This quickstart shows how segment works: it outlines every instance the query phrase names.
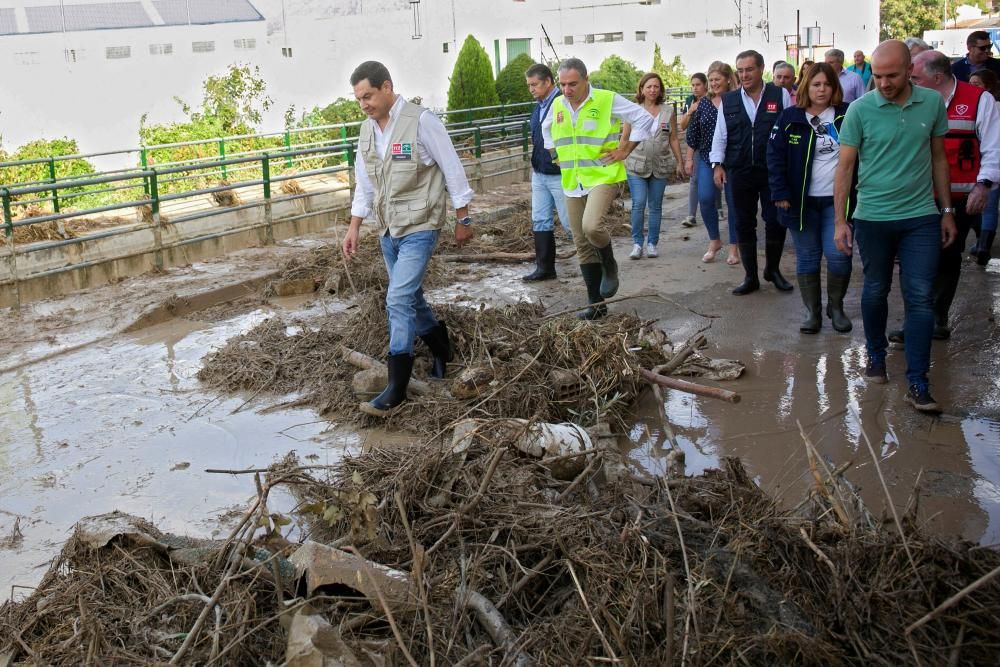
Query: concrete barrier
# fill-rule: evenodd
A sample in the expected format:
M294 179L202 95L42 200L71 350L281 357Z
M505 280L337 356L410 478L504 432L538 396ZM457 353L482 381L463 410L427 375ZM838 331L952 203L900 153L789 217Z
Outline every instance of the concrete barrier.
M0 247L0 307L16 307L23 303L80 290L171 267L185 265L245 248L270 244L282 240L330 229L337 217L344 224L348 219L353 189L345 188L279 198L253 200L232 208L214 208L199 210L188 215L167 220L154 216L153 222L121 226L76 239ZM470 182L478 192L530 179L530 162L520 148L495 151L464 161Z

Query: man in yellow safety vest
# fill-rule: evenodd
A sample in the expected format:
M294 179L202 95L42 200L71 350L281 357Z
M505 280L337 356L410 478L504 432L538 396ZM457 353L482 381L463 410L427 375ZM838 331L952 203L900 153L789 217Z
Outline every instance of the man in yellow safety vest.
M653 136L656 129L656 119L640 106L611 91L596 89L590 86L586 67L580 59L571 58L562 62L558 70L559 84L563 95L555 99L542 127L545 148L555 151L561 171L561 183L566 198L567 210L589 303L594 305L614 296L618 289L618 270L609 233L602 225L602 219L627 176L623 161L640 142ZM607 314L607 306L603 305L589 307L579 316L585 319L597 319ZM622 122L631 125L630 135L622 138Z

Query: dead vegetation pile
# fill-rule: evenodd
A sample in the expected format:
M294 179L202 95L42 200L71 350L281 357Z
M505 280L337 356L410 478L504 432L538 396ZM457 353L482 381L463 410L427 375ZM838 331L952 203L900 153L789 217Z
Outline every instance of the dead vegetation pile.
M48 241L58 241L76 238L92 232L132 223L128 219L119 216L93 217L75 217L14 227L13 232L13 239L15 244L24 244ZM51 215L50 211L36 204L32 204L25 207L22 212L14 217L14 221L23 221L42 216Z
M656 326L629 315L614 315L596 322L583 322L571 316L545 317L542 304L522 303L492 307L436 306L436 315L447 324L456 356L447 381L426 383L425 393L411 384L410 400L384 422L388 427L423 433L435 432L463 417L504 417L571 422L587 425L621 420L646 382L638 374L639 367L652 368L665 361L666 336ZM198 378L215 390L276 394L301 393L296 403L316 405L322 413L354 420L368 419L356 410L359 399L351 385L357 369L345 360L345 348L381 361L388 347L388 330L382 294L369 292L348 312L300 322L274 317L205 357ZM415 378L425 380L431 354L418 341Z
M527 665L623 664L632 665L782 664L807 665L994 664L1000 642L1000 580L1000 554L992 549L926 537L911 511L898 525L874 521L834 474L820 480L811 499L795 511L780 511L734 458L700 476L640 482L626 474L613 479L602 465L614 452L599 446L588 452L587 466L573 479L555 479L546 459L531 459L484 434L460 451L438 445L372 451L334 466L322 480L288 461L272 470L233 540L204 552L203 565L184 567L175 553L157 544L111 541L105 546L84 548L74 539L28 599L0 609L0 652L10 652L13 664L170 664ZM297 576L281 574L291 564L248 546L253 532L270 538L285 520L266 509L269 490L286 483L300 499L298 514L310 516L308 542L271 551L290 556ZM295 629L312 628L305 641Z

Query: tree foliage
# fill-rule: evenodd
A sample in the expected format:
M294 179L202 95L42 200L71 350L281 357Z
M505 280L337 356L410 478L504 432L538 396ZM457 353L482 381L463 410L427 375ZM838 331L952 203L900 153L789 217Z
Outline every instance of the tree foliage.
M502 69L496 80L496 89L500 102L506 104L529 102L533 100L526 84L525 75L526 70L535 64L530 55L522 54L509 61L507 65Z
M604 59L597 70L590 73L589 78L591 84L598 88L620 93L630 94L634 95L643 73L636 65L616 55L611 55Z
M499 99L494 81L489 57L481 44L470 34L466 39L458 55L450 80L448 95L448 109L453 110L498 105ZM491 112L478 112L474 117L490 117ZM463 116L462 120L468 119Z
M62 156L77 155L80 151L76 140L66 137L52 139L39 139L26 143L10 154L0 150L0 162L11 161L20 161ZM49 164L45 162L0 168L0 183L11 185L48 181L51 177ZM96 173L94 166L85 159L54 161L55 178L82 177ZM83 188L60 189L60 197L83 191ZM43 194L32 194L14 200L36 199L46 196ZM77 202L70 200L75 207Z
M924 31L940 28L944 9L944 0L880 0L880 39L904 39L911 36L922 37Z
M654 48L653 63L650 71L657 73L663 80L665 87L688 87L690 77L679 55L676 55L669 64L663 60L661 49L659 45L655 43Z
M260 67L234 64L229 66L225 74L217 76L209 76L203 84L203 93L202 108L198 115L215 118L227 132L247 127L254 127L260 124L263 113L271 107L272 101L266 94L266 83L260 75Z

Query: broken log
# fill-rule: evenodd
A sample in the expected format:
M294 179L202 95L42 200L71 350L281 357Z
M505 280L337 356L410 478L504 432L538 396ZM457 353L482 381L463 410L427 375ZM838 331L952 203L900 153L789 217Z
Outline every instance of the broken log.
M732 403L739 403L741 399L740 395L734 392L714 387L706 386L688 381L664 376L641 367L639 371L641 376L650 383L682 391L688 393L726 401Z
M365 370L374 368L387 369L385 365L380 361L370 356L347 347L348 346L341 345L342 352L345 360L349 363L357 367ZM426 395L431 393L431 388L426 382L412 377L409 382L408 389L417 395Z

